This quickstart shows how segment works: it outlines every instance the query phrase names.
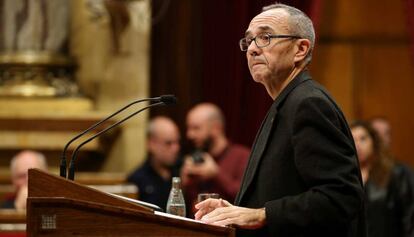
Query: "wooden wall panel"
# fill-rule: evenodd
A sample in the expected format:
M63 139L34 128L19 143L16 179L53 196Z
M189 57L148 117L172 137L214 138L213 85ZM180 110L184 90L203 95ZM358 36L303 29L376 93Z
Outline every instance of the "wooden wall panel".
M392 149L397 159L409 164L414 168L414 152L411 147L412 133L414 129L414 108L411 104L414 100L414 61L410 54L409 40L407 30L406 12L403 5L403 1L386 1L380 2L373 0L359 1L355 0L347 1L325 1L321 22L318 43L315 52L313 64L311 69L315 79L320 81L333 95L341 106L349 120L358 119L368 119L374 116L382 115L390 119L393 130L393 140Z
M333 96L343 111L348 120L352 120L355 114L354 109L353 84L354 70L353 69L353 47L349 44L326 44L324 45L320 45L316 48L310 70L315 80L324 85Z
M379 115L384 115L389 119L393 128L393 139L392 148L398 159L402 160L414 166L414 160L412 147L412 142L414 127L414 108L413 104L414 100L414 75L413 64L411 60L408 46L400 45L391 45L389 46L366 46L360 48L361 54L361 64L359 64L358 73L355 78L357 82L358 106L358 117L367 119Z
M384 1L380 2L376 0L366 0L362 1L358 0L345 0L331 1L324 1L323 16L321 23L320 33L323 37L350 38L368 38L373 36L380 37L389 37L391 36L406 37L406 15L403 1Z

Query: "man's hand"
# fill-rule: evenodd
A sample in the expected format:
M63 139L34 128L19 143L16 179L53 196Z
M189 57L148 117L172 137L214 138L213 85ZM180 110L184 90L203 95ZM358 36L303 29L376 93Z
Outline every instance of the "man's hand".
M202 217L203 217L216 209L222 207L229 207L233 205L229 203L229 202L220 198L221 199L215 199L209 198L195 205L195 207L198 211L195 214L195 219L198 220L202 219Z
M231 225L235 225L241 228L248 229L255 229L260 228L264 226L266 217L264 208L258 209L254 209L235 206L224 200L220 199L208 199L204 201L199 203L194 207L198 210L195 216L195 220L200 220L206 223L216 225L224 226Z
M216 177L219 171L219 168L213 157L207 153L203 153L204 162L202 163L194 163L191 157L187 157L184 162L181 172L181 176L184 184L186 183L186 179L190 176L192 176L201 180L205 181L213 178Z
M26 209L26 205L28 194L28 187L26 186L22 186L18 191L16 195L16 198L14 203L15 205L16 210L24 210Z
M180 172L180 175L183 186L185 186L189 184L191 179L191 167L194 165L192 160L190 156L186 156Z

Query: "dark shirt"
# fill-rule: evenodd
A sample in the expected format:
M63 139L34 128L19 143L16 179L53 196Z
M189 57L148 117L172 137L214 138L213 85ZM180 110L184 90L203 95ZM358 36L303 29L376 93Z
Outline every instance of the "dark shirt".
M157 205L158 206L165 210L168 199L169 194L171 187L171 178L167 180L164 179L152 168L149 157L142 166L137 169L132 173L131 173L127 179L127 181L135 184L139 189L139 200ZM172 176L170 177L179 176L178 169L175 167L171 169Z
M0 208L3 209L15 209L15 195L13 194L9 194L11 195L7 195L4 201L1 202L1 206Z
M367 205L367 215L368 237L414 237L414 180L412 171L402 165L396 165L392 172L389 183L386 188L379 187L377 186L369 180L367 182L365 186Z

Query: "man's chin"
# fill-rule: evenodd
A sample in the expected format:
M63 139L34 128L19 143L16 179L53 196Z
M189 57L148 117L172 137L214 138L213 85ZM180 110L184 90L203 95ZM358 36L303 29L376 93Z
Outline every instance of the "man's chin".
M174 163L169 164L171 163L165 163L161 165L163 166L163 167L167 169L170 169L174 167Z
M261 73L255 73L257 74L252 74L252 77L255 82L263 84L264 82L264 78L265 78L263 74Z

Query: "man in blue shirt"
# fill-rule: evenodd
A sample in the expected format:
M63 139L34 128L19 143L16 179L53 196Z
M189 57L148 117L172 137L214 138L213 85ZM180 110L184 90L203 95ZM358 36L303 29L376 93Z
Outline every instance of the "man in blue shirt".
M178 155L180 150L180 134L177 126L170 118L160 116L153 119L149 122L147 134L147 144L148 156L144 164L129 175L127 181L136 184L139 189L139 199L143 201L151 203L165 209L171 187L171 178L175 176L179 176L178 168L176 164Z

